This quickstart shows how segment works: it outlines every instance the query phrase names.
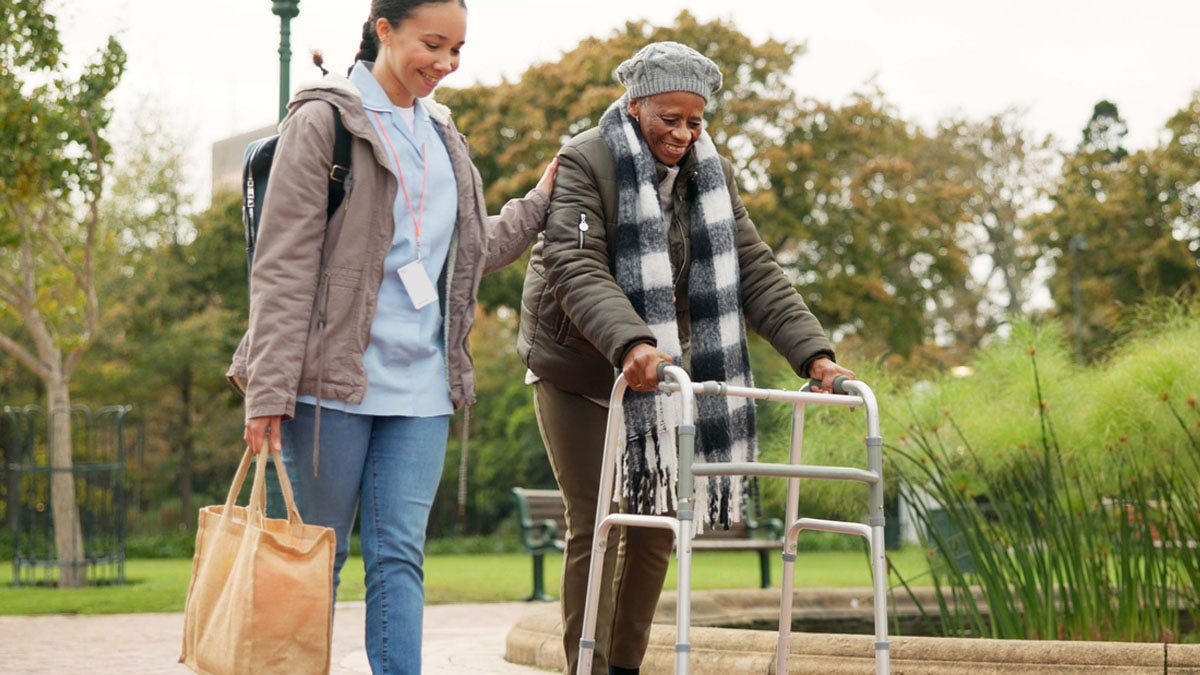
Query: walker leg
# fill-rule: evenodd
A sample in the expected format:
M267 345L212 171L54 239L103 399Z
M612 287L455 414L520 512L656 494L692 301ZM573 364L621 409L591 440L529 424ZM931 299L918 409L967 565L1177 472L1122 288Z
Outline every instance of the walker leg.
M790 635L792 619L792 604L794 589L794 569L796 556L798 531L794 533L791 526L798 518L799 478L788 478L787 483L787 496L785 506L785 521L786 529L782 557L779 633L776 652L776 674L784 674L788 672L788 659L790 648ZM795 403L793 409L791 442L789 454L789 464L798 465L802 464L802 452L804 428L805 408L804 403Z
M608 536L612 523L606 519L601 517L596 528L593 543L583 622L579 644L576 675L591 675L595 644L595 636L601 581Z
M876 675L890 675L890 649L887 633L887 618L886 597L887 573L883 522L871 525L870 549L872 561L872 574L875 632L876 637L875 650Z
M623 376L616 381L610 404L597 500L591 561L576 670L577 675L590 675L594 656L596 627L604 561L609 531L614 524L608 519L614 489L616 466L615 444L619 441L618 429L621 424L622 406L620 395L625 389Z
M790 648L790 635L792 620L792 606L794 587L794 569L796 557L798 531L793 528L788 528L785 538L782 556L782 571L778 635L775 663L776 663L776 675L785 675L788 671L788 660Z
M677 635L675 649L675 675L688 675L690 666L690 638L689 634L690 618L690 599L692 536L694 524L689 514L681 514L676 542L677 560Z

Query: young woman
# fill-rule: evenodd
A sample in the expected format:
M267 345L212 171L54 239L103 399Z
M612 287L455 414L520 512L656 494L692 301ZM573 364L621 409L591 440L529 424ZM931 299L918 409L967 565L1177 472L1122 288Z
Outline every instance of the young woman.
M536 188L523 199L510 201L497 217L486 214L480 176L446 108L427 98L442 80L457 69L466 34L466 8L461 0L373 0L358 56L348 78L330 76L296 94L284 121L265 202L253 271L249 329L235 355L228 375L246 394L245 442L257 451L266 440L282 451L303 519L336 529L335 590L356 513L361 513L361 534L366 577L366 649L374 673L420 673L423 602L423 547L428 516L442 470L450 413L475 399L468 340L481 276L516 259L542 226L556 164L552 161ZM351 167L342 204L330 218L326 212L336 113L352 137Z
M751 386L744 327L746 322L772 343L798 374L820 380L819 390L830 391L835 377L854 375L833 361L834 352L821 327L758 234L738 195L730 162L718 155L704 127L704 108L723 80L716 64L693 49L672 41L647 45L614 71L628 91L603 114L598 126L568 141L560 153L561 166L543 240L534 246L523 292L519 350L535 382L534 403L543 439L566 505L567 532L562 594L564 646L570 674L575 672L586 596L596 508L598 493L609 397L617 371L624 374L632 390L624 398L626 438L621 475L623 507L641 513L673 512L675 446L655 409L672 410L654 397L659 362L678 363L697 380L718 380L741 386ZM669 531L629 527L606 549L616 560L605 564L592 673L638 673L674 540ZM697 455L710 461L750 461L754 453L754 408L748 400L697 396ZM696 517L708 528L739 518L740 482L724 478L697 483Z

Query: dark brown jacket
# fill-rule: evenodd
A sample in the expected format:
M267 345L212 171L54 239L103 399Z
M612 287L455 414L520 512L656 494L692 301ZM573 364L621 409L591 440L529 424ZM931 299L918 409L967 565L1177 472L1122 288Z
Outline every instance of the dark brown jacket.
M568 141L562 150L545 231L535 244L525 277L517 351L532 372L563 390L592 397L607 398L625 354L638 343L657 343L616 282L613 274L618 196L614 159L596 127ZM833 349L823 330L759 236L738 195L731 164L721 158L736 224L743 310L748 324L782 353L799 376L807 376L807 363L819 356L833 357ZM675 300L685 365L690 361L690 330L688 297L690 198L695 167L694 152L682 160L673 193L673 216L668 235L669 253L675 273ZM580 216L585 218L589 229L580 231Z

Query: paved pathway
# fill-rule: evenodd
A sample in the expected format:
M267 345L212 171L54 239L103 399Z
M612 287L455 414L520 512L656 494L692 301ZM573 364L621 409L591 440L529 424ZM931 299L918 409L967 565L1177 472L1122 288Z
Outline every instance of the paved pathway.
M185 674L191 671L178 663L183 620L181 613L90 616L66 615L32 616L0 616L0 670L4 675L85 674L160 675ZM503 660L506 633L530 605L516 603L437 605L426 608L423 656L423 675L486 673L500 675L528 675L548 672L539 669L511 664ZM332 675L371 674L363 647L364 606L361 602L338 604L334 630Z

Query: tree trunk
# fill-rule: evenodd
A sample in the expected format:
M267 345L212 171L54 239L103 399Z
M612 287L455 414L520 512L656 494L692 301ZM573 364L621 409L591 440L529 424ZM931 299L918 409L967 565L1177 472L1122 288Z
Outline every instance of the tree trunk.
M180 449L181 453L179 475L179 484L181 504L181 516L185 526L190 528L193 522L194 512L192 504L193 496L193 459L194 449L191 410L191 372L188 368L183 373L179 383L182 407L181 414L181 430Z
M50 423L49 437L50 455L51 506L59 573L58 586L64 588L76 588L86 585L87 578L82 535L73 472L70 403L70 396L66 378L59 375L46 382Z

